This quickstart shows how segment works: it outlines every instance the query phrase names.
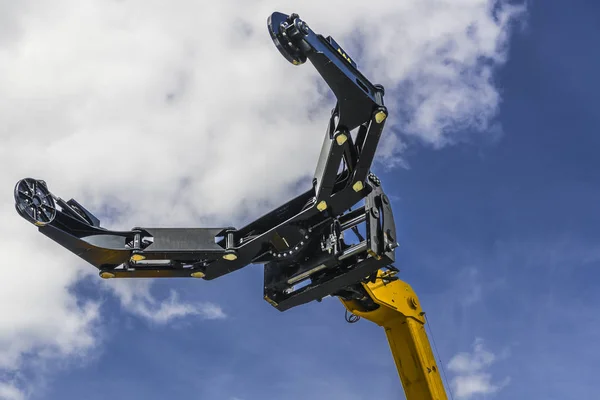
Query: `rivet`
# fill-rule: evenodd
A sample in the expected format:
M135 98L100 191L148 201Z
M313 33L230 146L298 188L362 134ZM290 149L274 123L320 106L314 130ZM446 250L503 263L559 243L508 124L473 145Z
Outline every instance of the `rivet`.
M338 145L343 145L348 139L348 138L345 134L341 133L337 135L336 138L335 138Z
M375 121L379 124L381 123L386 119L387 115L384 111L378 111L375 115Z
M317 207L318 210L321 211L321 212L326 210L327 209L327 205L326 201L322 200L324 201L319 202L316 207Z
M146 257L140 254L135 254L131 256L130 260L134 262L140 261L145 259Z

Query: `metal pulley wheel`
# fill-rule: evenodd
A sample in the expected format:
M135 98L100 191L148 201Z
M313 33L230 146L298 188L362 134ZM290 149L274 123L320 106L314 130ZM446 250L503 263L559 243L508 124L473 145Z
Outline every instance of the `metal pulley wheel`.
M48 224L53 221L56 215L56 206L53 198L44 181L30 178L26 178L21 180L16 184L14 192L15 202L15 206L19 214L32 223L38 226L43 226Z

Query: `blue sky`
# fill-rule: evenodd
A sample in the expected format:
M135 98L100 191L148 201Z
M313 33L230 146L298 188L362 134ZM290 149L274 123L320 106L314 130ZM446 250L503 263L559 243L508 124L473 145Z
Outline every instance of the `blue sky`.
M502 98L494 129L502 131L494 140L476 135L469 142L435 149L411 140L402 156L409 168L377 169L386 190L393 198L400 245L396 253L402 279L413 285L430 320L434 339L450 381L460 372L447 364L460 352L473 353L476 342L490 355L481 370L473 366L465 373L489 375L489 385L498 387L494 394L472 395L471 399L568 399L593 397L600 347L596 344L600 326L597 306L600 296L596 286L600 264L600 159L595 156L600 145L599 85L600 53L595 51L600 33L600 4L592 1L575 0L568 3L556 1L532 2L523 28L511 37L507 63L496 71L495 83ZM101 344L83 359L62 360L40 383L45 389L34 394L32 399L156 399L179 398L222 400L285 399L394 399L401 398L402 389L382 329L366 321L351 325L344 321L344 308L334 298L279 313L262 299L262 270L256 265L214 281L166 280L156 281L152 291L161 299L177 288L179 297L191 302L213 302L222 307L228 318L209 321L188 317L160 325L121 311L118 300L91 282L96 276L85 279L74 288L82 297L101 298ZM17 373L26 375L39 366L33 365ZM387 99L403 93L387 91Z

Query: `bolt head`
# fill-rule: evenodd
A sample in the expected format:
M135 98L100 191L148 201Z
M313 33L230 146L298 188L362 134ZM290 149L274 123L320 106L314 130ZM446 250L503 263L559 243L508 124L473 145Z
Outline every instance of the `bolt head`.
M322 212L326 210L327 209L327 205L326 201L323 200L317 204L317 209Z
M234 253L227 253L222 256L222 258L229 261L233 261L237 259L237 255Z
M415 309L417 309L418 305L418 304L415 298L414 297L410 297L409 296L408 301L410 308Z
M131 256L130 260L134 262L144 260L146 257L140 254L135 254Z
M339 133L335 138L338 145L343 145L348 139L347 135L343 133Z
M352 187L355 192L361 192L359 191L363 190L364 186L362 182L363 181L356 181Z
M382 111L378 111L375 115L375 121L379 124L383 122L386 119L387 115L384 111L380 110Z
M104 279L107 279L114 278L116 275L113 273L105 271L104 271L100 273L100 277Z

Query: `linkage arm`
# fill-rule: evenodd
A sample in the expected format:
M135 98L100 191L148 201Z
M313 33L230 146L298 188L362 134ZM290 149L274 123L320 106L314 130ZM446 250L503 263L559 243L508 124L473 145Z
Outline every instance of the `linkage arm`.
M374 85L358 70L356 64L333 38L315 34L296 13L289 16L275 12L268 20L269 31L274 42L283 56L295 65L303 64L308 59L315 67L332 90L338 101L328 125L314 179L315 191L318 205L322 208L330 207L332 213L339 214L350 207L366 195L362 192L364 184L371 167L387 115L387 110L383 103L384 89L381 85ZM343 160L345 168L344 173L338 174ZM351 132L357 128L358 132L354 140Z

